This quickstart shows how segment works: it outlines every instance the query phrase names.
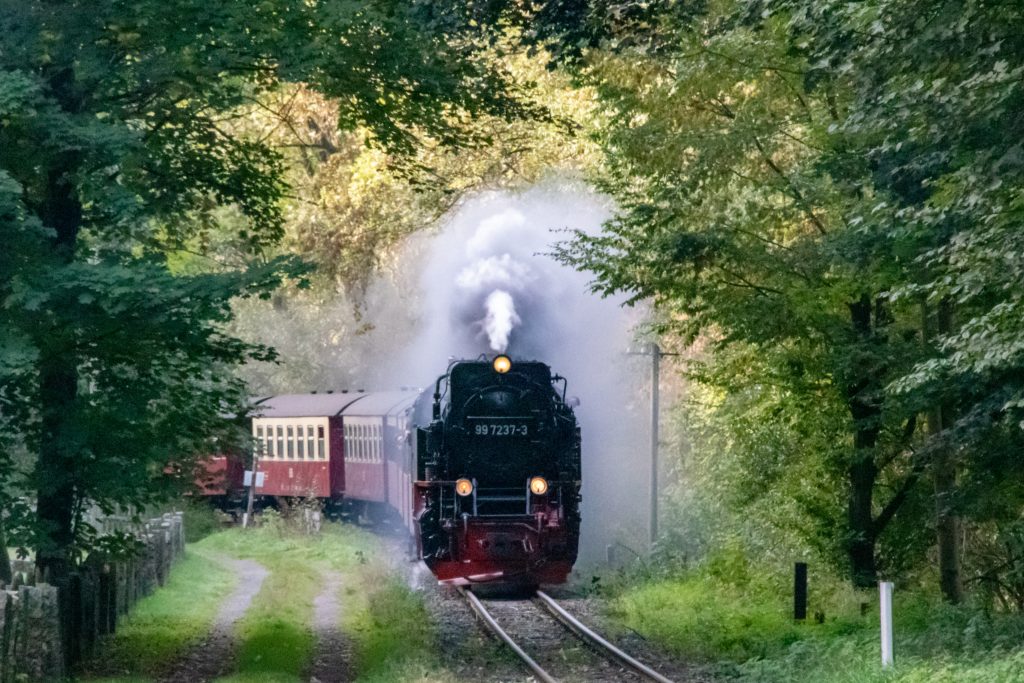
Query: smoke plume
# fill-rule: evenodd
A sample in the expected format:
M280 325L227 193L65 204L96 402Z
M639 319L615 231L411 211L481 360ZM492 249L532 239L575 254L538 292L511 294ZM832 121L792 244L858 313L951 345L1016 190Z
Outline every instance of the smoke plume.
M644 361L625 355L643 312L622 307L622 298L601 298L589 292L587 275L561 265L548 256L555 241L568 238L565 229L596 233L611 214L608 201L579 183L548 183L520 193L496 192L482 194L462 205L435 235L414 241L403 263L421 265L417 331L404 363L390 363L393 384L431 385L445 371L449 358L471 358L503 352L515 360L542 360L568 379L568 393L581 399L577 411L583 433L583 559L603 558L605 544L622 541L634 546L646 526L648 458Z
M485 301L486 315L481 324L489 340L491 349L503 354L508 348L510 334L515 326L522 322L521 318L517 315L513 298L509 293L498 288L490 294Z

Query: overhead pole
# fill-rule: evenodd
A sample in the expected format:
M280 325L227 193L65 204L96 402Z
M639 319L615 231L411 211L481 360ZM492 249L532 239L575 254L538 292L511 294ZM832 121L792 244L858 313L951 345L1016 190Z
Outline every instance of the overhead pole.
M662 356L677 356L679 353L662 351L656 342L652 342L645 350L638 351L632 350L627 351L627 355L650 355L652 360L651 373L650 456L650 479L649 536L649 542L653 546L658 536L659 458L660 372L660 360Z

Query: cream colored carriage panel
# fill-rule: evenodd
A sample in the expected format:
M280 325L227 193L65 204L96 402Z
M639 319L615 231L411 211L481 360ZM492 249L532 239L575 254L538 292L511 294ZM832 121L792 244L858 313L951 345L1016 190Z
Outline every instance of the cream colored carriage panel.
M344 417L344 429L346 448L346 458L352 462L367 463L381 463L383 433L380 417Z
M254 444L262 458L273 461L292 461L296 462L314 460L327 461L330 456L330 443L328 438L329 421L328 417L260 418L252 419L252 433Z

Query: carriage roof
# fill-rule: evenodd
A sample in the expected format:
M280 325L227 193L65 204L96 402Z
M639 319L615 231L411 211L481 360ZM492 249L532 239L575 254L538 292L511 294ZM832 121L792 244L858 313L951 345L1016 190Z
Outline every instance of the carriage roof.
M286 394L268 397L259 403L254 412L254 417L261 418L311 417L325 416L329 417L339 415L347 407L365 397L367 393L337 393Z
M419 392L412 390L395 391L288 394L272 396L260 401L254 411L254 418L325 417L330 417L342 415L361 416L387 415L402 412L417 398Z
M364 398L346 407L342 412L342 416L366 416L389 415L401 413L411 405L417 397L419 392L414 390L403 390L399 391L384 391L367 393Z

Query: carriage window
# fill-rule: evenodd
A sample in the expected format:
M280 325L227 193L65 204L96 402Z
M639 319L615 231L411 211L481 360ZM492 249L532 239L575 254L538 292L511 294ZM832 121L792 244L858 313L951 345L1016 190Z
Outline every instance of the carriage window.
M326 453L324 439L324 426L318 426L317 430L318 436L317 447L318 445L318 450L321 455L321 457L326 459Z
M321 453L315 451L314 446L314 428L311 424L306 426L307 452L307 458L314 459L321 457Z
M287 428L287 457L290 459L294 459L295 454L294 445L294 431L293 427L289 425Z
M297 459L305 459L306 455L305 450L304 427L300 425L296 427L296 441Z
M263 454L259 452L264 448L264 429L261 425L256 428L256 437L254 440L253 449L256 456L258 457Z
M284 455L285 450L284 447L284 429L282 425L278 425L276 429L277 437L277 443L275 453L275 457L282 458Z

